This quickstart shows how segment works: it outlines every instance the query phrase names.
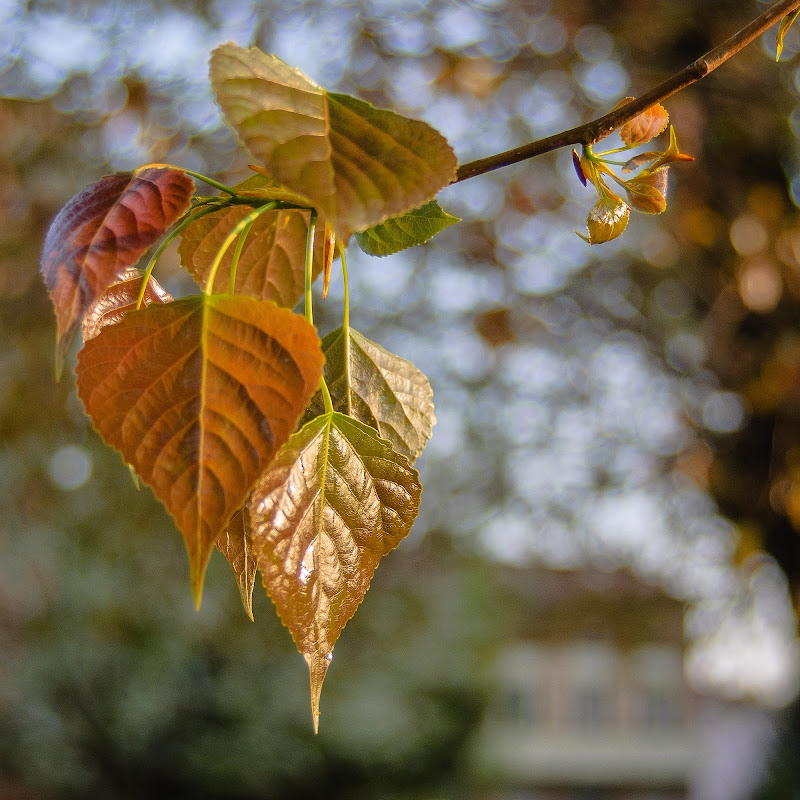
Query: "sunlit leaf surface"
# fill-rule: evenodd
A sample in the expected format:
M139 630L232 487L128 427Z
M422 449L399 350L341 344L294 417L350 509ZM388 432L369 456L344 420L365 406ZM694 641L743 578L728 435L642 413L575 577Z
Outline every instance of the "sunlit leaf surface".
M233 569L242 599L243 605L249 618L253 621L252 597L257 569L257 561L253 551L251 535L252 531L249 514L242 510L235 512L225 531L218 538L216 544L219 550L223 553Z
M623 142L630 147L636 147L646 143L665 130L669 120L668 112L659 104L655 104L620 127L618 133Z
M335 411L312 420L291 438L256 485L251 502L254 547L266 589L310 669L312 711L316 730L318 724L320 692L336 640L366 593L378 561L408 534L418 511L422 488L416 470L372 429Z
M409 361L388 351L350 327L348 337L342 327L333 331L321 341L326 358L325 376L335 409L376 429L381 437L391 442L395 450L413 461L419 456L430 438L436 419L434 414L433 393L428 378ZM323 413L323 400L318 392L306 413L306 420Z
M102 327L119 322L127 312L134 308L139 294L144 273L134 267L130 267L122 273L119 281L111 285L106 292L95 300L84 315L81 326L83 339L87 341L97 335ZM142 304L146 306L152 303L172 303L173 297L150 275L143 298Z
M184 172L176 169L154 166L141 168L136 173L119 173L103 177L74 196L59 213L49 229L44 245L41 270L55 307L57 322L57 367L59 371L73 335L86 311L126 269L136 263L143 254L188 208L194 189L193 182Z
M347 95L328 93L298 70L254 47L247 50L229 42L212 53L210 74L214 91L226 118L269 176L289 189L300 193L329 221L336 234L345 242L352 232L364 230L421 205L454 179L457 159L446 140L428 124L403 117Z
M588 237L578 234L592 244L604 243L618 237L625 229L628 223L630 215L630 207L622 201L612 197L600 199L590 211L587 217L587 223Z
M172 514L187 543L193 591L199 603L205 569L215 541L245 500L252 484L290 435L322 372L322 355L315 331L303 318L271 303L244 297L201 295L128 313L120 323L106 327L83 347L78 361L78 392L90 417L105 441L117 448Z
M356 235L357 243L366 253L377 256L385 256L425 242L444 229L461 220L444 211L434 199L420 207L397 217L391 218L379 225L368 229Z
M265 212L256 219L245 240L236 269L234 292L272 301L286 308L293 308L302 296L304 286L305 248L310 211L295 209L277 209ZM206 279L213 260L226 238L237 224L252 211L251 207L238 205L212 213L193 222L181 234L178 248L181 262L195 278L201 287L205 287ZM263 176L253 176L232 188L245 196L252 196L262 200L274 193L281 195ZM228 291L230 274L235 246L228 248L215 277L214 292L223 293ZM323 231L318 229L315 238L313 272L315 279L322 270Z

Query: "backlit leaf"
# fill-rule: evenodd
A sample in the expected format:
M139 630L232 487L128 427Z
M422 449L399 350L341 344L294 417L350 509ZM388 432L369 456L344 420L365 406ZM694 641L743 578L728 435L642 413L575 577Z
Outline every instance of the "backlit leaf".
M148 166L131 173L122 173L106 176L82 190L65 205L52 224L46 237L41 264L41 271L53 302L57 320L57 341L56 364L59 372L73 335L90 305L130 266L134 265L144 253L189 207L194 188L193 182L183 171L167 167Z
M229 42L212 52L210 74L215 94L229 124L258 160L265 173L286 188L299 193L329 221L337 236L345 243L352 232L364 230L421 205L455 179L456 158L445 138L426 123L409 119L346 95L327 92L298 70L254 47L247 50Z
M408 534L418 511L422 489L417 471L371 428L334 411L312 420L290 439L255 486L250 505L253 528L253 545L266 589L309 667L313 720L317 730L321 687L338 637L366 593L378 561Z
M669 120L668 112L659 104L655 104L621 126L618 130L619 136L628 147L636 147L646 143L665 130Z
M781 21L778 32L777 39L776 61L779 61L782 53L784 40L786 34L800 12L799 8L786 15Z
M444 229L461 220L444 211L434 199L420 207L397 217L390 218L383 223L356 234L356 240L362 250L370 255L385 256L425 242Z
M326 357L325 376L335 410L348 415L377 430L381 437L391 442L395 450L413 461L420 455L431 435L435 420L432 388L426 376L409 361L391 353L350 327L348 339L343 328L333 331L322 340L322 347ZM306 413L306 420L323 413L323 400L318 392Z
M102 327L119 322L127 312L134 308L140 291L144 272L133 267L129 267L121 275L119 281L111 285L105 293L94 301L85 314L82 323L82 335L84 342L96 336ZM173 301L173 297L161 287L155 278L150 275L143 299L144 306L154 303L168 303Z
M78 359L78 392L93 423L106 442L118 449L171 513L184 536L189 556L192 587L199 604L205 570L214 543L244 502L254 481L289 437L321 376L323 358L315 330L301 317L268 302L245 297L201 295L129 312L118 324L105 327L83 347Z
M245 241L236 270L235 293L272 301L285 308L293 308L302 296L304 287L305 250L310 211L297 209L276 209L262 213L254 223ZM237 224L253 210L249 207L236 205L207 215L188 225L181 234L178 250L182 263L202 288L214 257L226 238ZM271 181L260 176L253 176L234 187L241 195L267 199L274 188ZM235 246L231 246L225 254L215 279L214 292L225 293L229 288L229 277ZM322 270L323 231L318 229L315 238L313 272L315 278Z
M233 516L225 531L218 538L216 544L218 548L225 556L234 571L244 607L249 618L253 621L252 597L257 569L257 561L252 546L252 530L249 513L240 508Z
M615 197L608 197L600 199L590 211L587 218L588 237L576 232L580 236L591 244L597 244L609 241L619 236L625 229L628 223L630 214L630 208L627 204Z

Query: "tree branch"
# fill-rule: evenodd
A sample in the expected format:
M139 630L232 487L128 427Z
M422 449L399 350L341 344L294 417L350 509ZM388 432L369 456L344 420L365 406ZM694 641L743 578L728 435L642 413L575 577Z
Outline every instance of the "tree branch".
M770 28L779 20L800 7L800 0L780 0L753 21L710 51L644 94L612 112L579 126L501 153L459 166L455 182L459 182L539 155L566 146L579 144L589 146L608 135L617 128L654 104L662 101L706 76Z

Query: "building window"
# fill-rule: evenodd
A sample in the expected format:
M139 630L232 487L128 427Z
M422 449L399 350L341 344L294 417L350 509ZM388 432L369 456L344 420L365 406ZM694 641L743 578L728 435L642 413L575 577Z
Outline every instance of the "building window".
M577 688L575 703L575 721L579 726L594 727L602 727L608 725L610 718L610 705L608 691L602 686L583 686Z
M530 687L504 686L498 691L495 703L495 712L493 716L497 722L521 726L530 726L541 722L541 716L535 694Z

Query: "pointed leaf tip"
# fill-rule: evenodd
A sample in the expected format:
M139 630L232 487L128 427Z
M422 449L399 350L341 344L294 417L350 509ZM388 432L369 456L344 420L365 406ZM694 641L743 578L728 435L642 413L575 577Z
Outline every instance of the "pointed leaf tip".
M321 378L323 357L315 330L300 316L266 301L230 295L201 295L129 312L119 323L104 327L80 352L78 362L78 393L95 427L106 442L120 451L170 512L184 537L189 556L192 591L199 606L205 570L214 544L237 509L241 508L253 483L291 433Z
M320 704L322 685L332 658L332 653L325 654L315 653L303 653L304 657L307 663L309 669L310 685L310 693L312 717L315 735L317 735L319 730Z
M266 590L310 668L312 713L317 721L322 681L337 639L365 595L380 560L408 534L418 511L422 489L417 471L372 429L340 413L330 412L308 423L290 439L255 485L250 505L253 528L253 545Z
M225 556L232 568L237 582L245 612L252 622L254 620L252 605L252 598L257 568L257 562L252 547L252 529L250 520L249 511L246 506L235 513L226 529L218 538L216 543L217 547Z

